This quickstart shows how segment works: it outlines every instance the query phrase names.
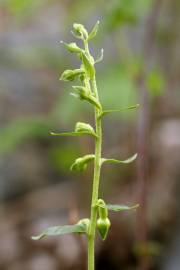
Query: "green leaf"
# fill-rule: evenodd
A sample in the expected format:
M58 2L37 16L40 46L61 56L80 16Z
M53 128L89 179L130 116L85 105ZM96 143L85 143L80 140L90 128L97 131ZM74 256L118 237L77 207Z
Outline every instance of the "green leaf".
M103 54L104 52L103 48L102 48L95 61L95 63L98 63L102 61L103 59Z
M81 54L83 63L84 65L84 69L85 67L86 72L90 79L92 79L95 73L94 65L94 61L92 57L91 58L90 60L88 56L87 58L87 56L83 51Z
M139 208L139 204L138 204L131 206L124 205L114 204L116 205L111 204L107 204L103 205L102 204L98 205L99 207L107 209L111 211L122 211L136 209L138 206Z
M74 171L80 171L78 172L85 171L87 167L87 165L90 161L94 160L95 157L94 154L88 154L90 155L86 155L82 157L76 159L75 162L71 165L70 169Z
M68 50L73 53L75 52L76 53L81 53L82 51L82 49L77 46L76 43L72 42L74 43L70 43L68 44L62 41L60 42L63 43Z
M138 107L141 105L137 104L135 105L134 105L127 107L115 110L105 110L101 113L100 117L101 117L110 113L119 112L120 112L124 111L138 108Z
M100 24L99 20L98 20L89 34L88 39L89 40L93 39L96 35L99 27L99 22Z
M74 97L78 98L82 100L85 100L94 106L101 110L102 109L101 105L96 98L92 95L88 93L87 92L86 88L82 86L73 86L73 88L77 93L78 94L71 93L71 95L76 96Z
M60 80L65 81L73 81L76 77L85 73L85 70L83 69L75 69L73 70L65 70L62 74L60 78Z
M34 240L39 240L46 236L57 236L72 233L86 233L87 231L87 227L85 223L78 223L74 225L57 226L51 227L50 227L43 231L40 235L31 237Z
M101 160L101 164L106 163L104 162L108 163L112 163L119 164L117 163L127 164L133 162L137 157L137 153L135 154L131 157L125 160L121 160L111 159L106 159L102 158Z

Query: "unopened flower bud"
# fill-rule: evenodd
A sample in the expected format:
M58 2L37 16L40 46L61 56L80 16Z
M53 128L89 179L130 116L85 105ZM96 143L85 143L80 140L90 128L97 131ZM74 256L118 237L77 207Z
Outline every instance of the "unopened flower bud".
M99 218L97 221L97 228L100 235L103 241L104 240L106 239L106 238L111 224L109 218L104 218L106 219Z

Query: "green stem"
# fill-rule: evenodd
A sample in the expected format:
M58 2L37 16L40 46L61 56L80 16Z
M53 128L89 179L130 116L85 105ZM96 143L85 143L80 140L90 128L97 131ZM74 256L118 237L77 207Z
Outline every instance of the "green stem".
M95 140L95 152L94 169L94 173L93 184L92 193L91 210L90 223L88 237L88 270L94 270L95 268L95 247L94 249L95 243L96 224L97 220L97 211L98 209L96 205L97 204L99 187L100 176L101 166L101 153L102 137L101 118L100 116L102 112L99 108L95 108L95 118L96 132L97 136ZM99 101L98 91L97 88L95 74L92 80L92 91L98 101ZM84 44L86 53L88 57L90 57L89 46L88 48L88 43L85 39ZM88 88L90 87L88 79L85 83L87 84Z
M101 112L100 110L96 108L95 112L96 132L97 136L95 143L95 150L94 171L93 188L92 192L91 211L90 225L88 237L88 270L94 270L95 264L95 254L94 250L95 240L96 225L97 215L97 208L96 204L98 199L99 181L100 179L101 161L101 152L102 138L101 119L99 116ZM97 89L95 75L92 81L92 88L95 95L97 99L99 99Z

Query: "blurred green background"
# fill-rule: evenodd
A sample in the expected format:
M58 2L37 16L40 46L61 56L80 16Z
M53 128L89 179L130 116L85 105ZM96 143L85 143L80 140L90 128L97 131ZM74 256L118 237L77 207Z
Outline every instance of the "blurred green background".
M92 166L83 175L68 171L75 158L94 151L94 143L89 137L77 138L50 137L50 131L72 131L77 121L94 123L92 107L70 96L71 85L58 80L64 69L73 69L79 65L79 61L62 47L59 40L70 42L74 40L70 33L74 22L82 23L89 29L100 19L100 29L96 38L91 42L90 49L95 57L104 48L104 60L97 65L97 81L101 101L105 109L116 109L140 103L140 109L109 115L103 119L103 155L115 158L126 158L135 152L139 153L138 161L126 166L105 166L102 172L100 194L109 203L140 203L140 210L111 215L112 225L110 233L106 241L102 243L97 236L96 259L96 269L157 270L178 270L180 263L180 195L180 117L180 94L179 90L180 70L180 56L179 52L180 40L179 30L180 24L180 0L113 0L109 1L55 0L0 0L0 218L0 270L53 270L86 269L86 239L71 235L34 242L29 238L48 226L72 223L89 215L89 210L92 181Z

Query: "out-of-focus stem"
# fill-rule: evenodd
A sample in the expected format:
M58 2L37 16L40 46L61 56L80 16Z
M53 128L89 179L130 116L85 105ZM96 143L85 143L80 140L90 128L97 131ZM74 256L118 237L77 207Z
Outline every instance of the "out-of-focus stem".
M138 190L138 201L141 207L138 209L137 218L137 238L138 244L143 246L147 245L148 231L147 220L146 216L147 212L147 177L148 173L149 139L150 112L149 93L146 87L146 77L151 67L151 58L154 51L155 40L155 36L159 14L163 0L154 0L150 13L147 19L146 26L146 33L144 39L144 58L148 60L139 81L140 91L140 98L141 110L139 110L138 125L137 131L138 145L138 149L139 157L137 161L137 168ZM148 270L149 266L148 257L146 256L141 256L139 262L138 270Z

